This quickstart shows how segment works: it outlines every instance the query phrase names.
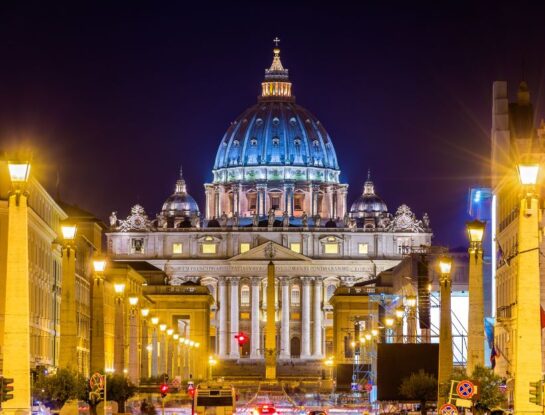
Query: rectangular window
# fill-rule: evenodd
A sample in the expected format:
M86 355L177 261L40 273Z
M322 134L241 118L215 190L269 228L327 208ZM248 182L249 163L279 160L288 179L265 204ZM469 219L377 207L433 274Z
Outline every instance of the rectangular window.
M304 195L296 194L298 195L294 195L294 210L303 210L303 207Z
M256 210L256 206L257 196L255 193L252 193L247 195L248 207L249 210Z
M216 248L217 248L216 244L212 243L203 243L202 246L202 253L205 254L216 254Z
M173 243L172 246L172 253L175 254L182 254L183 250L182 245L182 243Z
M358 246L358 253L361 254L368 254L368 243L359 243Z
M299 243L290 243L290 250L297 253L301 253L301 244Z
M250 243L241 243L240 246L240 252L241 254L246 252L250 250Z
M337 243L325 243L324 246L324 253L327 254L338 254L339 252L339 244Z
M275 196L271 196L271 205L272 209L278 210L280 207L280 196L274 195Z
M142 238L138 238L136 239L132 239L131 242L131 253L136 253L143 254L144 252L144 239Z

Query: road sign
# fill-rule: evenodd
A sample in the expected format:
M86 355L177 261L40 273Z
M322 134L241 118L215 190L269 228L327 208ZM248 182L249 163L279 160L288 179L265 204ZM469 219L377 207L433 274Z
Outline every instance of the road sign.
M444 415L458 415L458 412L457 407L450 403L444 403L439 409L439 414Z
M365 386L365 388L367 392L371 392L373 388L373 385L369 383L368 382Z
M90 386L92 390L99 389L103 389L104 387L104 376L97 372L95 372L91 377L89 381Z
M463 380L459 382L458 383L456 389L457 394L460 398L465 399L471 399L471 398L475 393L476 388L472 382L468 380Z

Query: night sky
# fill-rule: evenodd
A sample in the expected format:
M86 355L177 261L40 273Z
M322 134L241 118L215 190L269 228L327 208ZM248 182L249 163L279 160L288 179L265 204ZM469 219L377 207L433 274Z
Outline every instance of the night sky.
M487 185L492 81L508 80L512 95L522 77L528 80L538 120L544 115L545 3L485 2L420 3L402 7L393 2L369 2L359 7L336 1L329 7L297 2L266 2L244 4L237 2L158 2L74 3L7 1L0 3L0 147L6 151L21 145L33 148L35 172L53 194L59 170L61 197L105 219L113 209L124 219L133 203L141 203L153 218L173 188L181 163L192 195L205 211L203 183L210 180L217 147L230 122L256 101L265 68L272 62L272 38L280 37L283 65L289 69L297 102L316 114L332 137L345 183L350 183L349 204L360 193L369 167L379 195L384 198L392 214L401 203L406 203L419 215L429 212L437 243L454 247L464 244L468 186Z

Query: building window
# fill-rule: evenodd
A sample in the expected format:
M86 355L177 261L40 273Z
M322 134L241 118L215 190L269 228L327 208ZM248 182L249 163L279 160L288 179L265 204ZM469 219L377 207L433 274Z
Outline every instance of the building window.
M325 243L324 246L324 253L327 254L338 254L339 252L339 244L337 243Z
M358 246L358 252L359 254L363 254L365 255L369 253L368 250L368 243L359 243Z
M143 254L144 252L144 239L142 238L134 238L132 239L131 240L131 253Z
M290 243L290 250L297 253L301 253L301 244L299 243Z
M294 197L294 210L303 210L304 199L304 195L302 194L295 194Z
M241 243L240 246L240 252L241 254L246 252L250 250L250 243Z
M202 246L202 253L205 254L216 254L217 249L217 245L214 243L204 243L200 246Z
M182 243L173 243L172 246L172 253L175 254L182 254L183 252L183 250Z
M299 305L300 303L300 287L297 285L293 285L291 291L291 304L294 305Z
M329 302L332 296L333 296L336 289L336 286L332 284L328 286L326 292L326 301Z
M248 195L247 193L248 209L253 211L257 209L256 208L257 197L256 193L249 193Z
M240 301L242 306L249 306L250 302L250 289L248 285L242 285L241 290L241 299Z
M272 193L271 195L270 193L270 198L271 208L275 210L281 209L280 208L281 195L277 193Z

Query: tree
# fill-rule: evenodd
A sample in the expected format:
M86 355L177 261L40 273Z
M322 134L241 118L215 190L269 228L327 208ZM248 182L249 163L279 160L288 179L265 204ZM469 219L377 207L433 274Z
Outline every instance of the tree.
M108 376L106 380L107 390L107 399L115 401L119 404L118 405L119 412L124 413L124 407L125 401L134 395L136 391L136 387L129 382L128 378L120 374L113 374L115 375Z
M408 399L420 402L421 414L426 415L427 411L426 406L426 402L436 400L437 394L437 379L432 375L421 370L417 373L412 373L410 376L403 379L400 388L400 393Z
M55 409L60 409L69 399L86 399L86 379L77 372L67 369L58 369L56 373L51 375L40 374L34 384L33 396Z
M481 366L476 366L471 376L472 381L478 386L478 394L473 397L474 409L474 413L481 414L498 407L505 403L505 396L499 387L504 383L504 379L494 373L493 369Z

